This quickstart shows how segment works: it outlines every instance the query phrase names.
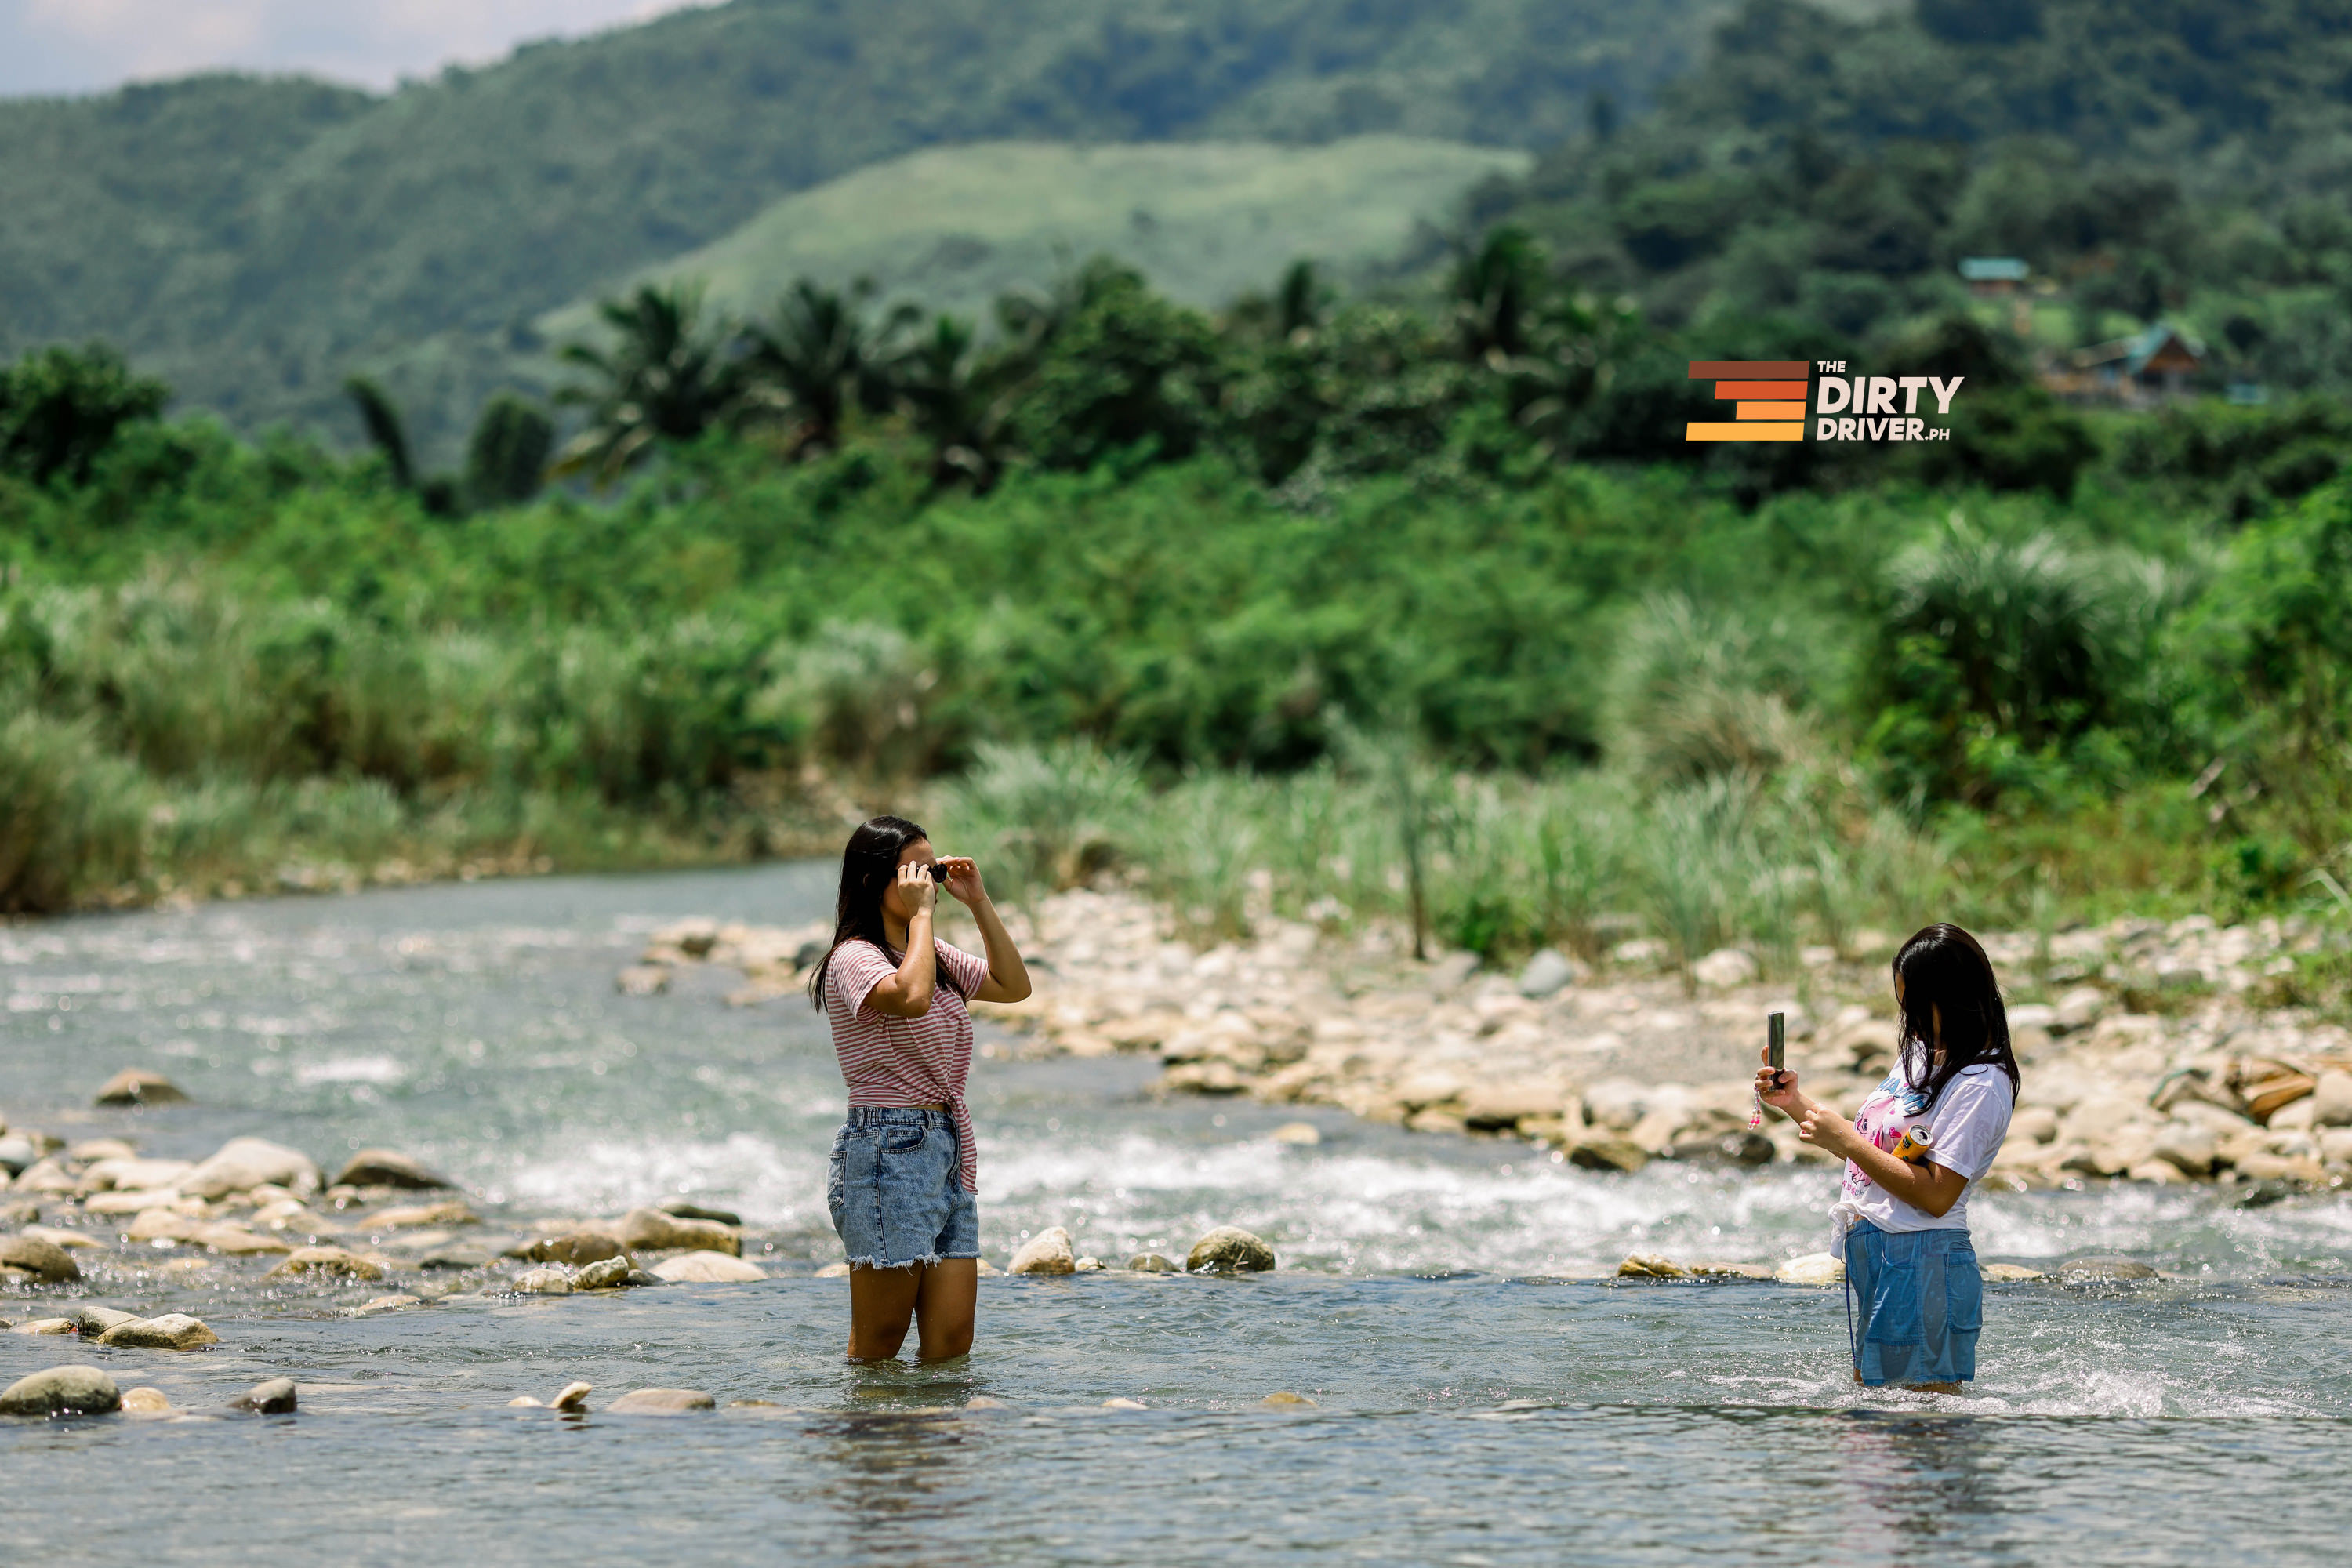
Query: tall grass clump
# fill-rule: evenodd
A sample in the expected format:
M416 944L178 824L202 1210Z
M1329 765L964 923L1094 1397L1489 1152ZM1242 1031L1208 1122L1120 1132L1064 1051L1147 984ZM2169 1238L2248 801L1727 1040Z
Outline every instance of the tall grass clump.
M135 765L105 751L86 722L58 720L21 707L0 722L0 912L53 912L101 894L135 877L140 868L147 791Z

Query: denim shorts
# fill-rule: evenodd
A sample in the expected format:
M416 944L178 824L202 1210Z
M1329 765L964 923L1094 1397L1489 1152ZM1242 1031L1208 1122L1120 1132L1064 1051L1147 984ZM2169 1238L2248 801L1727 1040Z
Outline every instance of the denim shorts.
M828 1202L832 1220L851 1264L882 1268L901 1268L980 1255L976 1199L959 1184L959 1146L953 1122L948 1112L914 1108L852 1107L835 1142L829 1163Z
M1983 1283L1968 1230L1957 1227L1891 1233L1857 1219L1845 1238L1846 1278L1854 1321L1852 1326L1853 1363L1864 1385L1965 1382L1974 1378L1976 1347L1982 1323Z

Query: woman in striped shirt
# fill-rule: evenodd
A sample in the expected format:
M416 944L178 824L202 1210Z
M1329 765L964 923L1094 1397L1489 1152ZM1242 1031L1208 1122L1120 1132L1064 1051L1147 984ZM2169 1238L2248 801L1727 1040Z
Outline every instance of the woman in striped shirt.
M810 999L829 1016L850 1106L829 1160L828 1207L849 1259L852 1321L847 1354L853 1362L895 1359L912 1319L919 1332L919 1357L929 1363L966 1354L972 1340L979 1249L974 1139L965 1092L974 1038L967 1001L1018 1002L1032 992L1025 968L970 858L937 858L922 827L903 817L876 816L854 832L845 852L832 946L811 977ZM933 910L940 883L972 911L987 950L984 961L934 938Z

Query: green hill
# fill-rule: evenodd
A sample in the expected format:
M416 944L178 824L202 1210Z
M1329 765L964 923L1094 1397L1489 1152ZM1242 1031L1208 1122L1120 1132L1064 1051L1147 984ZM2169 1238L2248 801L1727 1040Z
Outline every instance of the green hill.
M1533 160L1527 153L1421 138L1368 135L1310 147L1238 142L1076 145L1005 142L933 149L877 164L781 200L725 238L648 270L648 278L702 279L715 306L742 314L766 310L791 280L806 275L835 285L870 276L887 298L906 298L975 318L1003 290L1049 279L1076 258L1108 251L1142 268L1163 292L1187 303L1213 308L1251 286L1267 286L1287 262L1307 256L1335 268L1395 255L1420 224L1447 220L1465 192L1483 177L1523 174ZM585 302L542 317L535 325L549 338L585 331L591 314Z
M534 45L484 70L454 69L383 98L304 81L214 77L129 89L92 98L0 102L0 358L56 340L108 337L201 405L249 427L279 418L345 427L338 385L354 369L383 373L435 450L535 344L531 319L646 267L721 238L788 194L924 146L1003 138L1112 142L1235 138L1299 142L1379 132L1540 147L1583 123L1595 93L1632 105L1690 64L1725 0L736 0L583 40Z

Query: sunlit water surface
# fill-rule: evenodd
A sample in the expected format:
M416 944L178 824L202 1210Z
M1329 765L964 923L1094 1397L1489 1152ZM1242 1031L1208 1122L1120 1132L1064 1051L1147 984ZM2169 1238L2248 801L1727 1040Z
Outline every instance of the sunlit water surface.
M73 1138L124 1132L152 1153L196 1157L239 1132L295 1143L328 1164L364 1143L406 1148L471 1188L494 1240L546 1214L602 1215L680 1193L742 1212L771 1281L539 1300L464 1294L426 1309L354 1320L344 1309L425 1275L345 1288L264 1285L259 1262L167 1276L168 1247L85 1254L85 1287L0 1294L0 1318L38 1316L61 1294L142 1311L196 1311L225 1342L181 1356L0 1334L0 1382L56 1361L89 1360L201 1411L279 1373L302 1384L300 1414L264 1420L15 1422L0 1427L11 1544L28 1560L612 1560L665 1549L699 1560L1126 1562L1136 1560L1679 1561L1715 1551L1757 1561L2135 1562L2340 1560L2352 1452L2352 1205L2328 1195L2241 1212L2215 1192L2129 1188L1975 1199L1978 1250L1989 1261L2129 1252L2170 1276L2143 1287L1995 1286L1972 1397L1864 1394L1847 1382L1839 1292L1762 1284L1633 1285L1595 1279L1628 1251L1769 1262L1822 1247L1828 1174L1653 1168L1633 1178L1580 1173L1519 1143L1419 1137L1313 1111L1326 1141L1297 1149L1266 1136L1296 1112L1233 1102L1152 1100L1138 1062L981 1063L983 1246L1000 1263L1030 1230L1059 1223L1111 1263L1234 1222L1275 1243L1283 1271L1241 1281L1111 1275L985 1283L977 1353L943 1371L845 1367L844 1285L809 1276L838 1254L822 1209L823 1158L844 1100L824 1033L804 1006L727 1007L728 973L688 973L667 997L621 997L611 980L657 922L688 912L795 922L824 908L828 868L485 884L0 929L0 1113ZM707 1389L721 1410L667 1421L507 1408L579 1376L607 1397L646 1384ZM88 1110L92 1087L125 1065L161 1067L198 1103L135 1114Z

